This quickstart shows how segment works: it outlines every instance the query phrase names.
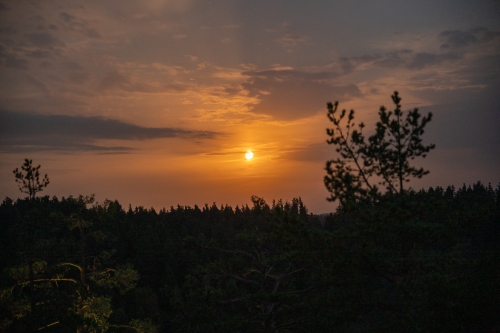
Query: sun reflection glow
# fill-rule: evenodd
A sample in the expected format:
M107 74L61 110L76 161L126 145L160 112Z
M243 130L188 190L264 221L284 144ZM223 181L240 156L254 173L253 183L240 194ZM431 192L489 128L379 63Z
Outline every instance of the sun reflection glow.
M249 151L246 152L245 157L248 161L249 160L253 158L253 152L249 150Z

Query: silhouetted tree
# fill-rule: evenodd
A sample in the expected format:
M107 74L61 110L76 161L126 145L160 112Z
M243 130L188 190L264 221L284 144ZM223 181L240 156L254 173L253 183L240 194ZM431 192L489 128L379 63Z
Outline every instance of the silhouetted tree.
M33 167L31 159L25 159L25 161L21 168L22 170L21 172L17 167L13 172L15 175L15 180L18 184L19 190L23 193L29 194L30 201L34 199L37 192L41 192L49 183L49 179L46 173L44 177L40 182L40 175L39 170L41 166Z
M39 170L41 166L33 167L31 159L25 159L24 163L21 167L21 171L17 167L13 172L15 175L15 180L18 184L19 190L23 193L29 194L30 208L25 213L20 224L20 229L22 229L22 241L28 244L25 254L25 259L28 263L29 279L29 283L27 288L30 301L30 311L32 319L36 316L36 300L34 280L37 253L35 245L35 235L37 228L37 223L33 218L36 193L42 191L49 183L47 173L40 182L40 177Z
M373 176L379 177L379 185L384 185L387 191L402 194L404 190L404 182L409 182L411 177L421 178L430 171L410 166L410 160L420 156L425 157L430 150L435 148L435 144L423 145L421 137L424 132L424 127L432 118L432 112L422 118L417 108L410 110L404 119L400 103L401 99L396 91L392 97L395 107L395 111L387 111L383 105L380 109L379 114L380 121L376 123L376 132L366 140L363 134L364 123L360 123L355 130L354 115L354 110L351 110L347 116L347 122L344 129L340 124L347 114L345 109L337 115L338 102L333 103L327 103L328 117L336 128L327 128L327 133L330 137L326 143L336 145L336 150L341 157L326 162L326 168L327 174L324 179L325 186L331 193L330 201L339 200L344 206L347 202L368 196L373 197L379 193L378 187L371 181Z

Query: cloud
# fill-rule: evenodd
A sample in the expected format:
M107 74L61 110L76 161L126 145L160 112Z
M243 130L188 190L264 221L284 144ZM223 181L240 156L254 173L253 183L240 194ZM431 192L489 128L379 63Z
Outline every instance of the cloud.
M351 72L358 66L367 63L371 63L382 58L382 56L378 55L362 55L364 56L352 57L340 57L339 59L339 63L342 70L344 74L346 74Z
M188 83L176 82L165 83L164 81L159 81L151 83L147 83L137 82L136 79L122 74L114 70L109 70L106 74L100 81L98 86L98 90L105 93L109 91L118 89L126 92L139 93L159 93L169 91L182 92L190 89L190 85Z
M200 131L169 127L157 128L144 127L122 122L118 120L95 117L56 115L45 115L23 112L0 111L0 150L4 151L9 150L16 151L21 148L37 149L41 147L48 150L98 150L107 151L111 150L128 151L132 148L99 146L92 144L97 140L146 140L162 138L205 139L212 139L222 134L210 131Z
M414 51L407 49L403 49L390 52L382 56L377 59L375 59L374 64L379 67L386 68L392 68L405 66L408 60L412 55Z
M6 4L0 3L0 11L7 11L11 9L5 5Z
M294 48L300 43L305 42L308 38L307 36L301 35L292 34L288 34L277 40L279 43L283 45L283 47L289 51L290 51Z
M67 76L69 80L75 83L79 84L83 84L89 81L90 78L88 74L83 72L69 72Z
M306 161L311 161L315 162L320 161L326 162L327 160L332 159L337 156L337 154L334 149L334 146L327 144L326 140L321 143L314 143L302 148L297 149L290 151L285 154L284 158L293 160ZM325 136L326 138L326 130L325 132Z
M54 37L49 33L45 32L41 33L33 33L27 34L27 38L31 45L39 48L53 50L57 47L64 47L65 45L63 42L58 39Z
M28 84L35 87L39 90L45 95L47 96L51 94L50 90L49 89L44 83L30 75L27 75L26 78Z
M101 79L99 86L99 90L104 91L113 88L118 87L122 88L126 86L126 85L130 83L130 78L126 77L115 71L108 71L105 77Z
M269 115L278 120L294 120L309 117L314 115L324 108L326 102L333 99L346 101L354 97L359 97L361 93L357 86L353 84L332 86L328 81L340 75L330 72L317 72L311 73L292 70L267 70L265 71L249 71L241 73L250 77L240 86L250 97L254 97L260 100L258 104L251 106L251 112Z
M468 31L456 30L446 30L441 32L438 37L444 42L441 46L441 49L458 49L467 47L474 44L483 43L489 42L496 39L500 39L500 31L492 31L485 28L478 28L476 29L472 29Z
M282 80L287 79L293 79L316 80L323 80L336 78L340 76L339 74L332 72L304 72L291 69L282 70L276 69L271 70L257 71L246 71L241 74L257 78L266 79Z
M189 59L189 60L193 62L198 61L199 58L196 56L188 54L186 54L185 57Z
M25 59L20 57L16 54L8 51L6 49L3 45L0 44L0 64L5 67L7 67L25 70L28 69L29 62Z
M50 51L44 50L35 50L33 51L26 51L25 54L27 57L32 58L36 58L40 59L42 58L46 58L50 57L52 53Z
M63 27L68 31L72 31L77 32L89 38L96 39L101 38L101 35L97 32L95 28L91 27L87 21L83 19L77 17L66 12L61 12L59 17L62 22Z
M415 53L411 50L403 49L381 54L366 55L349 57L339 57L338 62L344 74L350 73L357 69L367 67L396 68L405 68L413 70L419 70L428 67L442 64L444 62L452 62L463 58L462 54L456 52L434 53L423 52Z
M462 56L458 54L453 52L449 52L442 54L435 54L423 52L415 54L406 64L407 69L421 69L425 67L430 66L438 65L446 61L452 61L457 60L462 58Z
M67 69L74 70L83 70L84 68L82 66L75 62L67 61L69 62L65 62L64 65Z
M477 28L466 31L458 30L445 30L440 32L437 37L440 42L441 40L440 51L436 52L428 52L426 51L418 52L408 49L404 49L396 50L385 53L366 54L361 56L341 57L338 60L338 64L345 75L357 69L369 67L396 68L404 68L412 70L420 70L429 67L437 66L447 62L450 63L466 58L465 54L479 54L484 51L477 49L470 49L471 46L480 44L493 45L498 50L497 46L500 41L500 31L495 31L484 28Z
M482 92L476 95L476 99L460 100L462 91L457 90L449 93L451 98L447 100L454 100L458 102L430 106L419 108L421 114L433 113L433 119L429 124L429 128L425 135L427 142L431 142L436 144L437 149L449 150L458 149L471 149L488 154L486 156L494 157L498 156L498 148L500 145L500 132L498 125L500 122L500 114L498 111L500 107L500 98L490 92Z

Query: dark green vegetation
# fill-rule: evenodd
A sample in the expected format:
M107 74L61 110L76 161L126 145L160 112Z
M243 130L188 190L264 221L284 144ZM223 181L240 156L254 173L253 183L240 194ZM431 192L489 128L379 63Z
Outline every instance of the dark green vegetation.
M332 194L330 199L341 201L336 213L321 217L309 214L301 199L267 204L261 197L252 197L253 207L207 206L179 207L158 211L139 207L125 211L117 201L94 202L94 197L63 198L35 197L48 183L47 175L40 184L38 167L33 169L31 160L26 160L22 170L14 170L21 191L30 197L16 201L6 198L0 206L0 330L10 332L265 332L497 332L500 327L500 189L478 183L468 187L431 188L418 192L402 187L411 177L423 177L428 171L410 166L409 161L430 151L434 145L424 146L420 137L431 114L421 120L417 109L411 111L403 122L399 96L395 93L393 100L397 107L393 113L381 108L375 134L365 141L362 124L354 131L354 111L348 115L347 127L343 133L340 123L345 116L345 110L336 116L337 103L328 105L330 119L336 127L327 131L341 158L327 162L325 184ZM370 179L375 177L387 190L382 194Z
M316 217L308 214L300 199L287 203L278 202L269 205L255 196L253 207L179 207L157 212L153 209L139 208L124 210L116 200L97 204L87 197L66 198L5 199L0 207L1 294L0 298L1 330L12 332L28 332L40 329L45 332L399 332L490 332L499 325L500 299L499 231L500 190L478 183L471 187L452 188L382 195L376 204L358 203L355 210L329 215L322 225Z

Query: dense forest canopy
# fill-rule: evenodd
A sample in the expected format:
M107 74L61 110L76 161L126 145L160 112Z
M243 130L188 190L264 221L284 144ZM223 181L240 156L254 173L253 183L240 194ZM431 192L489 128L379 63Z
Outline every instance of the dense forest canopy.
M450 187L383 195L375 205L359 201L355 210L345 212L340 210L321 221L318 216L309 214L302 200L267 203L263 198L253 197L253 206L236 207L209 205L202 207L173 207L159 211L142 207L124 209L117 201L94 202L93 197L51 198L47 196L14 200L6 198L0 206L1 292L0 296L1 330L8 332L25 332L39 330L47 332L316 332L430 331L490 332L499 325L499 235L500 189L478 183L457 189Z

